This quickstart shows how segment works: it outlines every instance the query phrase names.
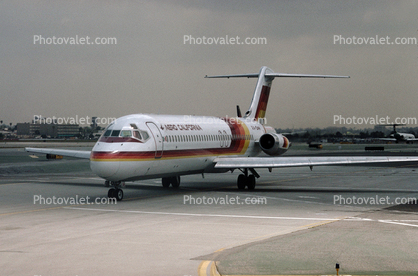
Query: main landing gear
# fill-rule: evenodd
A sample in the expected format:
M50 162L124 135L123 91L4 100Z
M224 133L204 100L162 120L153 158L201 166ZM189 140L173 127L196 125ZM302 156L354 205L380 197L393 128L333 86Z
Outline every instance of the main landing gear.
M170 186L170 185L174 188L178 188L180 185L180 176L175 176L171 177L163 177L162 180L162 186L165 188L169 188Z
M105 181L105 185L106 187L113 186L113 187L109 189L108 194L108 198L115 198L117 201L121 201L123 198L123 190L120 188L125 187L125 182L121 181Z
M258 178L260 177L258 173L253 169L243 169L245 170L240 170L244 173L239 175L237 181L237 185L238 189L245 189L245 187L248 187L249 190L254 190L256 185L256 178ZM250 170L252 174L249 175L248 172Z

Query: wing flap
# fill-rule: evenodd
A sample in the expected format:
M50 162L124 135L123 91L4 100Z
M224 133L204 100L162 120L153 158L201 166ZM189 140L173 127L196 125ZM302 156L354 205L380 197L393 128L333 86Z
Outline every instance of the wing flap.
M339 165L355 164L374 163L406 162L418 162L418 157L407 157L403 156L397 157L385 157L371 156L369 157L360 156L356 157L255 157L217 158L214 160L215 168L224 169L249 168L272 168L289 167L312 166Z
M90 159L90 157L91 151L71 150L58 149L44 148L25 148L25 151L29 152L45 154L50 154L59 155L77 158L86 159Z

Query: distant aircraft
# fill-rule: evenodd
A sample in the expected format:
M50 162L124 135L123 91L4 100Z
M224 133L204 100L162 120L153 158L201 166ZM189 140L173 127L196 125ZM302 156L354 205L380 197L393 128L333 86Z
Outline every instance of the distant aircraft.
M380 126L393 126L393 131L390 135L389 138L379 138L379 140L384 141L396 142L397 143L402 142L406 142L407 144L412 143L413 143L418 140L413 134L407 133L400 133L396 131L396 126L403 126L406 124L386 124Z
M418 161L418 157L277 157L289 150L290 142L284 135L276 133L273 128L263 125L272 82L276 78L286 77L307 78L349 78L345 76L293 74L276 73L266 67L262 67L259 73L232 75L206 76L206 78L230 78L235 77L258 78L250 107L244 115L233 118L225 118L202 116L192 116L141 114L129 115L119 118L108 126L91 151L31 148L25 148L28 152L52 154L89 159L92 171L105 180L105 186L113 186L108 192L109 197L122 201L125 181L161 178L163 187L179 187L181 175L212 173L222 173L237 170L241 171L237 180L238 189L255 189L257 178L261 177L255 169L268 168L271 172L271 168L325 165L411 161ZM256 157L263 152L270 157Z

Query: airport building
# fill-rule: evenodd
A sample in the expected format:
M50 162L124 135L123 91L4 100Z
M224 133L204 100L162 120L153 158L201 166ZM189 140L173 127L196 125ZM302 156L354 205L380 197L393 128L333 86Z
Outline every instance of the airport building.
M79 125L75 124L45 124L23 123L17 123L17 135L38 136L43 136L55 138L60 138L75 137L80 134Z

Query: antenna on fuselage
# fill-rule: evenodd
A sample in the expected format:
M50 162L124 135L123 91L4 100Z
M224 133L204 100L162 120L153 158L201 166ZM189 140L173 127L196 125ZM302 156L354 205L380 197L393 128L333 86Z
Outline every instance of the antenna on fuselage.
M236 106L237 112L237 117L241 118L242 116L242 115L239 105Z

